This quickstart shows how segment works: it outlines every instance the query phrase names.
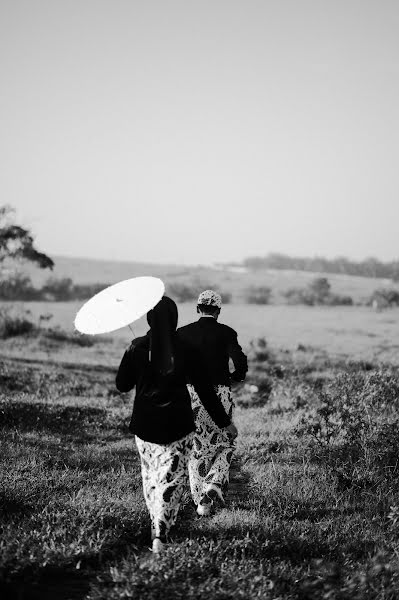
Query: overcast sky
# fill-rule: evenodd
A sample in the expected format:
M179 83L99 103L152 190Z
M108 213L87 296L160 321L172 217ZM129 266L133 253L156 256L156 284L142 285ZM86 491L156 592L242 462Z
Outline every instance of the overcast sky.
M399 257L399 0L2 0L0 7L0 202L15 205L20 222L33 229L39 248L51 254L143 261L199 263L235 260L272 251L301 255L347 256L356 260L373 255L385 260Z

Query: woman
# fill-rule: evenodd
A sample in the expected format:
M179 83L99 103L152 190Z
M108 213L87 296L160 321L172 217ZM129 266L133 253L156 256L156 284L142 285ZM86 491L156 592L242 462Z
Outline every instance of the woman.
M178 339L176 333L178 314L176 304L169 297L164 297L146 316L151 329L145 336L135 339L123 356L116 379L116 386L119 391L128 392L136 385L136 393L131 421L129 428L134 434L141 461L144 497L151 517L152 545L153 552L160 552L172 526L176 521L182 495L187 479L188 460L192 441L192 433L195 428L190 399L186 384L190 380L208 413L218 427L225 428L231 436L236 436L237 431L223 407L201 365L199 356L191 347Z

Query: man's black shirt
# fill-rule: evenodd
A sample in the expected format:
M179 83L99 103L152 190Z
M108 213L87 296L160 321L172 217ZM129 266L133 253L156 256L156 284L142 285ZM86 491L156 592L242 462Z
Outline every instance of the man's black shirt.
M236 331L228 326L220 323L212 317L202 317L198 320L177 330L178 338L199 352L202 357L205 366L213 384L230 385L231 381L244 381L248 369L247 358L238 342ZM231 374L229 371L229 359L232 359L235 369Z

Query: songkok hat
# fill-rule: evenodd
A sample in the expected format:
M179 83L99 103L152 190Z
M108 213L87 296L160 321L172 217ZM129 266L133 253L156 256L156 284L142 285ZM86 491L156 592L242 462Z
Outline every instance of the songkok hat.
M222 304L222 299L220 295L216 292L208 289L201 292L198 298L197 305L204 305L216 307L220 309Z

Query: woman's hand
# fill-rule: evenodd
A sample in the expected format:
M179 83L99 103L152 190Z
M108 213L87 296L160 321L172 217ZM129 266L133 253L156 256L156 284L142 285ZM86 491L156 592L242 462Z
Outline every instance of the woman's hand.
M227 431L229 437L234 440L238 435L238 431L234 423L233 422L229 423L231 424L224 429Z

